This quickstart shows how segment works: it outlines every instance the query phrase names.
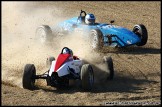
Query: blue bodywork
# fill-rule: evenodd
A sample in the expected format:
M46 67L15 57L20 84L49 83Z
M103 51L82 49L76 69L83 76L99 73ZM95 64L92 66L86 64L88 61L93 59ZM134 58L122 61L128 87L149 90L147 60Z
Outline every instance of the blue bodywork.
M88 25L79 20L78 17L74 17L74 18L69 19L60 23L59 23L57 27L59 27L65 31L69 33L71 33L77 30L78 31L85 32L89 32L93 29L99 29L102 33L103 38L104 46L110 46L114 47L116 46L121 47L133 45L138 43L141 42L141 38L132 31L131 31L126 28L110 24L104 23L96 23L93 25ZM111 43L110 45L109 40L108 36L111 36Z

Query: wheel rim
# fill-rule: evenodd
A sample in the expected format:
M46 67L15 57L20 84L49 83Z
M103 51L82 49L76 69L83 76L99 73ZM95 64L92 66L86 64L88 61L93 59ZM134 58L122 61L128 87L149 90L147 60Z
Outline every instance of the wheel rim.
M136 33L141 39L140 31L139 33L139 28L136 27L134 30L135 35Z
M91 45L92 43L92 47L93 49L97 48L98 42L97 34L93 33L92 36L93 36L92 38L92 42Z
M37 36L39 39L41 43L45 43L46 39L46 35L47 35L44 29L41 28L37 30Z

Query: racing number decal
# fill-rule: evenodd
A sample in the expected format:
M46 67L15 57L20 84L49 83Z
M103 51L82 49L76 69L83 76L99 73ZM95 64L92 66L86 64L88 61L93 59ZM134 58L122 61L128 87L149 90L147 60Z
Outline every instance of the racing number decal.
M119 28L119 26L113 25L105 25L107 26L102 26L103 29L115 28Z

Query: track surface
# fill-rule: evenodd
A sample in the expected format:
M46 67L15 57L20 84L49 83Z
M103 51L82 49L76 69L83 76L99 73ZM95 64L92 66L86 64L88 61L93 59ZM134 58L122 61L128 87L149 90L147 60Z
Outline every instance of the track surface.
M74 2L69 2L2 2L2 69L1 74L2 72L1 89L2 105L104 105L108 102L150 102L150 104L159 104L161 97L161 92L160 94L161 87L160 50L161 50L160 43L160 33L161 35L160 26L160 2L111 2L107 1L103 2ZM148 41L146 45L141 47L136 46L125 48L122 50L112 51L108 48L103 49L99 54L101 57L107 55L111 55L114 61L115 77L113 81L106 81L102 79L102 73L95 73L95 76L98 77L95 81L95 89L91 92L85 92L81 89L77 87L73 87L69 89L61 90L57 90L54 88L49 87L43 82L38 82L40 89L32 91L21 88L21 83L23 68L26 63L32 63L36 64L37 69L43 72L45 57L53 54L57 55L61 48L57 47L58 52L54 53L55 45L51 48L45 48L35 44L31 42L34 35L34 32L37 26L44 24L52 25L69 18L74 16L78 16L81 9L82 9L95 14L98 22L108 22L108 24L111 19L115 19L115 24L131 29L133 29L134 24L144 24L148 30ZM45 50L42 53L41 48ZM86 55L83 56L86 58ZM32 43L34 44L32 47Z

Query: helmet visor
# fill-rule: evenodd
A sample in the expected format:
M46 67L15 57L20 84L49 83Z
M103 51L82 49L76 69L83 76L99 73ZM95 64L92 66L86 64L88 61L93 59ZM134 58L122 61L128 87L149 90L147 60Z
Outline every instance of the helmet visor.
M87 19L90 23L94 23L95 21L95 19Z

